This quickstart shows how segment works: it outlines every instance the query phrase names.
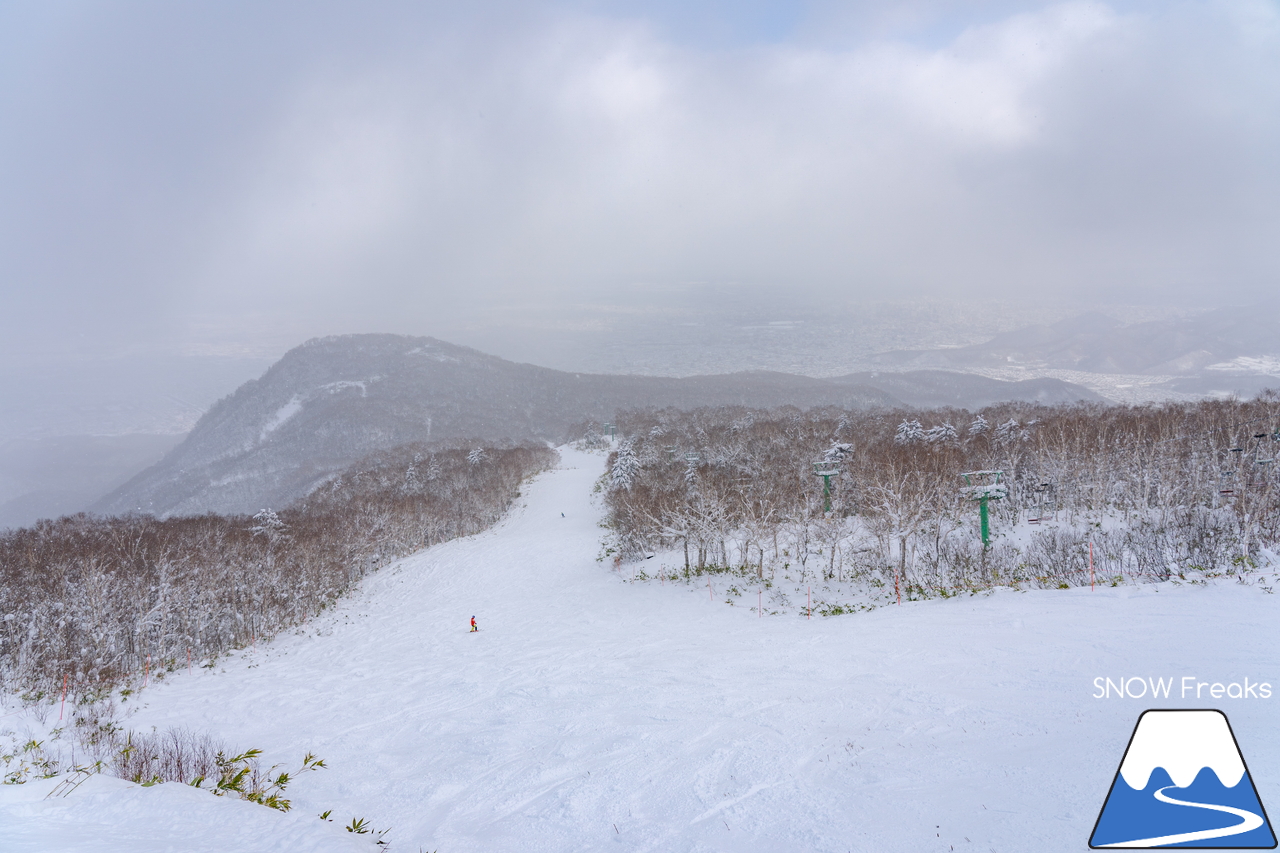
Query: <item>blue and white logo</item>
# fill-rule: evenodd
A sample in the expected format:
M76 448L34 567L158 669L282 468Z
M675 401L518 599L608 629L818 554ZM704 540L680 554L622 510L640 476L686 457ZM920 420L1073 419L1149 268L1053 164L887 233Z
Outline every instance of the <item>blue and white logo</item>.
M1141 714L1088 844L1092 848L1126 848L1130 849L1179 848L1274 849L1278 844L1225 714L1217 710L1148 710Z

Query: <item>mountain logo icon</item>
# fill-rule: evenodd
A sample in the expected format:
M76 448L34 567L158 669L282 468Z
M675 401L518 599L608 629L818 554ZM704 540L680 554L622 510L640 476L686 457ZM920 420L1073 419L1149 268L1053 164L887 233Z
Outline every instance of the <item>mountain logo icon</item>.
M1217 710L1147 710L1140 716L1089 840L1090 849L1144 849L1167 848L1232 849L1276 849L1277 841L1226 715Z

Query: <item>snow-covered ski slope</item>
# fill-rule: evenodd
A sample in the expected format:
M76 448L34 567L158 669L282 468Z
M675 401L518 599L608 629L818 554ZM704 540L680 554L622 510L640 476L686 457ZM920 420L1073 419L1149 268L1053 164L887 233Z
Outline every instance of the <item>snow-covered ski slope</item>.
M530 483L516 509L495 529L409 557L369 579L363 589L304 630L145 691L131 727L183 725L213 732L238 748L263 747L269 759L295 765L308 750L324 758L330 769L301 776L289 789L296 811L283 816L255 806L262 820L309 820L314 827L282 846L283 822L256 847L239 832L230 848L216 843L249 805L218 800L190 804L179 828L165 829L165 786L129 790L135 799L155 798L154 816L134 804L119 821L152 820L160 842L115 845L104 787L76 813L74 793L55 813L0 797L0 822L23 818L18 850L350 850L355 837L338 829L356 815L384 829L394 851L504 851L1076 851L1084 850L1138 714L1147 707L1221 707L1229 716L1265 804L1280 810L1280 739L1274 726L1280 699L1123 699L1094 699L1094 677L1193 677L1207 682L1265 681L1280 689L1275 626L1278 599L1255 588L1150 586L999 594L910 604L835 618L769 617L708 600L707 589L624 583L599 556L601 511L590 496L603 458L563 449L561 466ZM210 815L205 834L173 847L200 814ZM73 839L78 830L98 844L40 845L41 838ZM311 817L334 808L333 825ZM473 613L482 631L467 633Z

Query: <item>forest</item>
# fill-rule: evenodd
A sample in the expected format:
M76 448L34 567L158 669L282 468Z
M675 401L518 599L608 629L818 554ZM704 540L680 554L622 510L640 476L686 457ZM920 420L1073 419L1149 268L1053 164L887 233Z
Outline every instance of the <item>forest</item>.
M160 519L146 514L105 517L79 514L12 531L0 537L0 689L22 691L32 700L64 688L81 693L152 678L180 667L196 666L300 624L329 606L369 573L390 560L447 540L476 533L495 523L519 494L520 482L555 463L556 452L542 445L457 448L411 444L369 455L290 507L243 516L211 514Z
M621 563L668 551L682 580L723 573L734 579L729 601L747 585L816 584L829 593L819 612L836 613L858 608L831 598L854 587L879 591L870 600L931 598L1000 587L1067 588L1101 583L1202 582L1211 577L1232 577L1261 583L1279 532L1275 461L1280 448L1280 399L1268 393L1252 401L1220 400L1147 406L1001 404L978 410L883 410L706 408L690 412L647 410L624 413L617 421L618 442L602 485L609 514L610 550ZM980 517L986 503L989 534L984 542ZM598 432L587 436L586 444L599 443Z

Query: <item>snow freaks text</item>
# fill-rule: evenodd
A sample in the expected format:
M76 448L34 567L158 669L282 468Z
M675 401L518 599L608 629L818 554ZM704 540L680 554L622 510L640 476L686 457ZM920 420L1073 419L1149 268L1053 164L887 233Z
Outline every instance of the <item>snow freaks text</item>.
M1091 698L1100 699L1116 698L1131 699L1173 698L1185 700L1230 699L1269 699L1273 695L1270 682L1255 682L1246 677L1240 680L1227 682L1201 680L1194 676L1172 677L1123 677L1115 679L1099 676L1093 680L1094 691Z

